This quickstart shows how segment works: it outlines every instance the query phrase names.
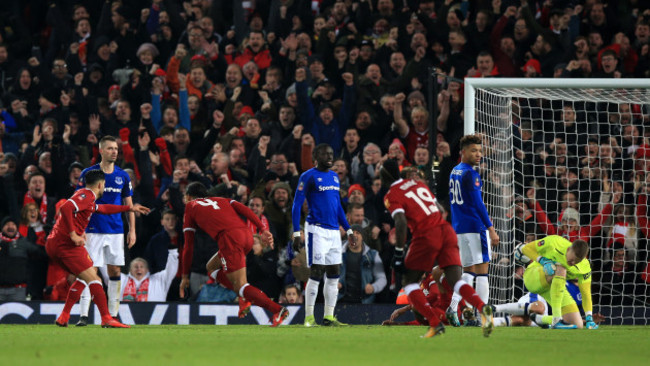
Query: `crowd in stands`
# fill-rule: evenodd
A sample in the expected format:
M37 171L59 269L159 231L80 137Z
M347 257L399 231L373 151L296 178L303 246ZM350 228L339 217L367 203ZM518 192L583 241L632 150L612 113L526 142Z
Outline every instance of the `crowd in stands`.
M107 134L117 137L121 147L119 165L131 175L135 201L153 209L150 215L136 217L137 243L127 251L127 260L143 257L123 270L136 278L176 268L167 264L170 248L182 247L183 190L188 183L199 181L209 187L211 195L229 197L248 205L270 229L277 243L273 249L257 244L248 256L248 280L273 298L299 303L303 283L308 277L303 253L291 251L291 204L299 175L314 165L310 154L317 143L331 144L347 217L363 244L345 248L340 301L363 303L393 302L401 286L390 267L394 241L393 223L382 202L385 191L376 172L385 159L398 159L404 176L428 180L433 162L440 166L436 195L444 207L448 198L447 177L459 158L458 143L463 134L463 77L483 77L640 78L650 76L650 4L644 1L422 0L128 0L7 0L0 7L0 215L2 219L0 255L0 302L5 289L22 288L30 299L55 299L65 297L66 275L49 271L43 244L56 216L56 203L74 193L82 169L98 162L98 141ZM518 118L513 118L515 137L513 152L520 163L522 190L513 193L516 243L552 234L590 239L597 283L604 283L595 302L643 304L650 279L647 266L650 229L647 195L650 190L650 146L644 143L650 134L650 105L621 104L601 105L560 104L551 114L540 112L540 101L515 101ZM209 280L205 264L219 248L214 239L197 232L191 278L192 301ZM437 98L435 152L428 149L432 106L428 103L429 69L449 76ZM178 291L172 282L167 300L178 300ZM490 172L482 172L489 188ZM491 147L486 138L486 155Z

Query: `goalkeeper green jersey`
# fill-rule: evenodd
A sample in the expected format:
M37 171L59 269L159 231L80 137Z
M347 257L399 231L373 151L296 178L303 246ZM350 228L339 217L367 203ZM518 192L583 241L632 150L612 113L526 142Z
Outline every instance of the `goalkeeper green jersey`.
M569 266L567 262L566 255L567 249L573 244L568 240L558 235L551 235L527 244L522 250L523 254L534 260L540 256L550 259L566 268L567 272L566 280L576 280L580 283L587 282L591 282L591 267L588 259L586 258L573 266Z

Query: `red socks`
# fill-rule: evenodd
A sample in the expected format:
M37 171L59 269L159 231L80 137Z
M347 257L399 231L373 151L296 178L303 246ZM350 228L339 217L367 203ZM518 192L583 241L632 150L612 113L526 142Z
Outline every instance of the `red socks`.
M459 292L460 294L466 302L470 304L479 311L481 311L484 305L485 305L478 295L475 291L473 287L466 283L465 283L460 287ZM446 277L442 279L442 284L446 291L453 294L453 290L449 284ZM460 310L464 307L459 307Z
M234 289L231 282L227 277L227 276L225 272L226 271L220 270L217 272L217 276L216 281L228 289L232 291L234 291Z
M479 311L482 311L484 305L486 304L481 300L479 296L475 291L469 284L465 283L460 287L459 292L463 299L470 304Z
M110 316L108 309L107 302L103 287L99 282L93 281L88 285L93 301L97 306L103 319ZM78 302L85 287L85 283L81 281L75 281L68 292L67 298L63 310L62 314L69 314L73 305Z
M89 288L93 301L97 306L102 318L103 319L107 317L111 317L109 313L108 308L106 297L104 290L102 286L99 282L94 281L89 284Z
M71 310L72 306L78 302L81 296L82 291L86 288L86 284L80 281L75 281L69 290L67 296L65 304L62 313L69 314Z
M246 284L243 288L243 297L250 302L255 305L259 306L268 310L273 314L278 313L283 307L274 302L266 295L260 290L252 285Z
M431 306L428 304L423 292L420 288L412 291L408 295L408 299L410 304L423 316L427 318L431 327L436 327L440 323L440 319L434 312Z

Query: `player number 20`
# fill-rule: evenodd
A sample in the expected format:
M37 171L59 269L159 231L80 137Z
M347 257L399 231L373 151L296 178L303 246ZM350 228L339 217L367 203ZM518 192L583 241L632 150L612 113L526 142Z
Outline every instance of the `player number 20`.
M461 189L460 181L456 180L450 180L449 186L449 190L451 197L451 204L455 204L462 205L464 202Z
M407 192L405 195L407 197L414 200L423 210L427 216L431 214L439 211L436 205L435 200L431 195L431 194L427 189L423 187L416 188L416 194L412 191ZM427 203L431 203L430 205Z
M221 209L220 208L217 203L217 202L210 199L204 198L206 199L201 199L196 201L197 203L198 204L202 206L210 206L214 209L217 210Z

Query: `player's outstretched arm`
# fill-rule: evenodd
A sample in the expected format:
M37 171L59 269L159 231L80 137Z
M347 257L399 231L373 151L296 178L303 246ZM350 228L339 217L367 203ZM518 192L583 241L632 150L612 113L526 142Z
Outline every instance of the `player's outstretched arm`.
M263 230L267 230L267 229L259 218L255 214L251 209L244 205L239 202L232 200L230 203L233 209L240 215L244 216L255 225L258 229Z
M132 207L131 207L129 211L131 212L138 213L146 215L150 213L151 210L148 208L144 206L139 204L136 204Z
M411 306L409 305L404 306L404 307L396 309L391 315L389 319L382 322L382 325L393 325L397 319L405 313L411 310Z
M150 209L146 207L139 204L135 204L134 206L124 205L102 204L98 204L96 212L102 214L112 214L124 212L135 212L147 215L150 211Z

